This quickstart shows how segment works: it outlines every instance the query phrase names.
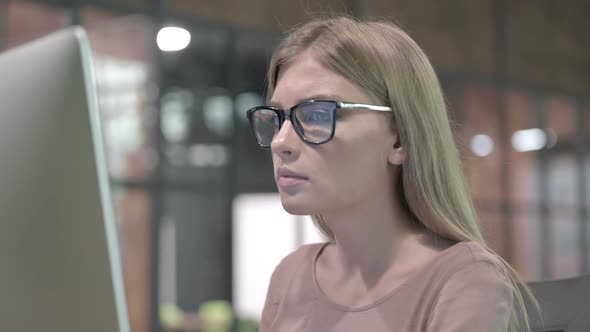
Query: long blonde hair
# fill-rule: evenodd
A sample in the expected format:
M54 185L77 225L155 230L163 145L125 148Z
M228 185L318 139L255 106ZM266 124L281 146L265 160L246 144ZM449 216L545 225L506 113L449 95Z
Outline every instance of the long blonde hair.
M394 124L398 131L400 140L406 151L406 159L401 168L399 186L404 205L414 217L430 231L441 237L456 241L474 241L493 254L501 261L509 275L514 289L514 301L509 331L529 331L530 327L521 289L537 304L530 290L510 265L491 250L484 240L477 222L475 210L463 172L460 157L449 122L442 90L432 65L420 47L400 28L389 22L363 22L345 16L325 19L316 19L292 30L279 46L271 59L268 75L268 96L272 96L281 69L304 51L311 50L324 65L352 81L376 100L394 109ZM313 217L314 223L330 241L334 241L334 235L320 215Z

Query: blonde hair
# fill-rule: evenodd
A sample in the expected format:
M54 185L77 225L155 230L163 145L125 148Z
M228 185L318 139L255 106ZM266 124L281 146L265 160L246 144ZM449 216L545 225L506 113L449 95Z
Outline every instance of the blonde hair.
M401 168L399 186L404 205L413 216L430 231L441 237L456 241L474 241L496 256L504 266L513 284L514 299L509 331L529 331L530 327L521 289L525 291L535 305L535 300L530 290L510 265L491 250L484 240L476 219L476 214L464 175L459 153L448 120L445 103L440 85L434 70L427 57L418 45L402 30L390 22L362 22L345 16L325 19L316 19L292 30L279 46L272 57L268 74L268 96L272 96L280 70L305 51L310 50L324 65L347 78L361 88L377 101L394 109L394 124L398 131L400 140L406 151L406 159ZM330 241L334 241L334 235L320 215L313 217L314 223Z

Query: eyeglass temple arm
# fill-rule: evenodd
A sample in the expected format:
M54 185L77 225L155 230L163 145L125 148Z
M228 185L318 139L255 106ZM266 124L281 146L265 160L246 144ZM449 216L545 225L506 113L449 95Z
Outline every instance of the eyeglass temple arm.
M385 106L379 106L366 104L356 103L338 102L338 106L341 108L346 109L357 109L359 108L385 112L391 111L393 110L389 107Z

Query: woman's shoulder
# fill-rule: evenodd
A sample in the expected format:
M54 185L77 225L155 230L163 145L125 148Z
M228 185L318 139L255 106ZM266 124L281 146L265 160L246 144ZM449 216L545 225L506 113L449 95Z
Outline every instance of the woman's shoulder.
M316 255L327 243L313 243L309 244L302 245L286 256L284 257L278 265L277 268L282 270L294 268L300 268L303 264L307 263L312 264L314 259Z
M269 288L269 292L273 294L270 296L277 298L284 293L295 276L307 273L312 270L313 262L316 255L325 245L325 243L314 243L312 244L306 244L301 246L283 258L275 268L271 276Z
M438 278L440 284L432 290L434 307L431 312L428 325L432 331L444 330L450 326L454 326L461 330L478 331L489 330L493 326L499 331L506 331L513 307L513 288L503 263L495 254L489 251L483 246L474 242L461 242L453 246L453 254L445 255L445 259L440 266L447 274L446 278Z
M450 256L449 258L455 261L455 264L463 265L467 265L477 263L481 263L488 264L494 267L501 268L501 270L504 266L498 255L493 253L482 245L476 242L472 241L462 241L464 242L459 242L452 247L456 247L455 254Z
M313 263L313 260L318 252L327 244L325 243L314 243L302 245L286 256L285 256L275 268L273 274L275 277L275 279L284 279L285 276L289 276L294 272L301 269L303 267L307 266L311 267Z
M439 257L438 262L439 267L446 271L449 278L454 277L460 277L462 273L468 271L472 274L487 274L489 277L494 276L505 280L509 279L508 272L505 265L499 257L499 256L490 251L480 244L472 241L459 242L448 249Z

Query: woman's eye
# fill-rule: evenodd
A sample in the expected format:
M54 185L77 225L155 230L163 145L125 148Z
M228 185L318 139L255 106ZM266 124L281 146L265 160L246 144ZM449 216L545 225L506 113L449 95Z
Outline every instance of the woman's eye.
M328 120L328 115L324 112L316 112L314 115L314 120L319 121L324 121Z
M308 121L319 122L329 121L330 116L328 112L319 110L321 111L313 111L308 113L306 117L307 122Z

